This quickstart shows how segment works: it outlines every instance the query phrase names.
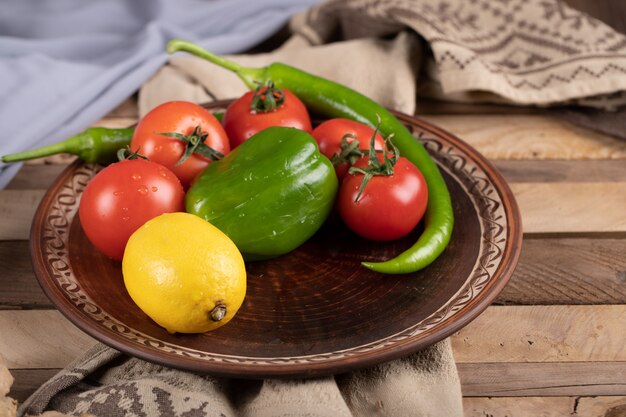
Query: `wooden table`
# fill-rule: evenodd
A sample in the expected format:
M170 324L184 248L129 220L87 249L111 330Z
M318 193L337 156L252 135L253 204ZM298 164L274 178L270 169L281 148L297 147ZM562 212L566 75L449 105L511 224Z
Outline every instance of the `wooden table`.
M478 149L498 167L510 183L521 209L525 231L522 258L512 280L493 305L467 327L451 337L462 383L466 416L518 417L523 416L626 416L626 142L574 126L548 115L534 111L485 106L478 107L421 105L422 117L454 133ZM31 268L28 241L30 225L37 205L49 185L67 163L67 159L56 158L50 164L26 164L6 189L0 192L0 351L16 379L10 395L22 401L43 382L96 342L76 328L53 307L39 288ZM97 125L119 127L133 124L137 119L135 103L130 100Z

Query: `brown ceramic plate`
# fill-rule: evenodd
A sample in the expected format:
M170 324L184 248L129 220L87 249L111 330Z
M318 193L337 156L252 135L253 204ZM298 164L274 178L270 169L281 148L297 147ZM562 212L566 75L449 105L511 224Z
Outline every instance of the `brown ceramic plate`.
M460 139L424 121L401 114L396 114L420 139L440 166L452 196L456 222L450 245L436 262L421 272L401 276L383 275L364 269L358 262L388 259L411 245L421 233L420 227L404 239L390 243L377 243L358 238L333 218L309 241L293 252L272 260L248 264L248 292L243 306L230 323L210 333L194 335L169 334L150 319L132 301L124 288L120 263L109 260L92 246L82 231L77 214L81 192L98 167L77 162L68 167L53 184L38 208L31 232L31 247L34 270L44 291L61 312L82 330L108 345L140 358L174 367L232 377L307 377L348 371L407 355L447 337L469 323L492 302L511 276L520 254L522 237L520 217L513 195L503 178L486 159ZM226 101L209 106L213 110L224 110Z

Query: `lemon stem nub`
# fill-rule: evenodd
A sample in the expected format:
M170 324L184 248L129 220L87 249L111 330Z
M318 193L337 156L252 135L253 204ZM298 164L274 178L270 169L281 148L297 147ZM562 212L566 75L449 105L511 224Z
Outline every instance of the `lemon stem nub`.
M222 320L225 316L227 312L226 306L222 304L217 304L214 308L210 313L211 320L218 322Z

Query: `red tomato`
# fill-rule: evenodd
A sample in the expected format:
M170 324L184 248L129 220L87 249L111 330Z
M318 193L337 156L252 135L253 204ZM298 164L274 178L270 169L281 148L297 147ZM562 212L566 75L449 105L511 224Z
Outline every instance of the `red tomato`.
M368 239L382 241L395 240L409 233L419 222L426 210L428 195L427 187L424 177L417 167L405 158L399 157L394 169L394 173L389 176L373 176L366 185L358 201L355 202L364 175L359 173L346 175L340 187L337 204L339 213L345 224L353 231L359 235ZM368 158L364 157L353 166L366 168Z
M230 151L230 147L227 135L219 121L206 109L195 103L182 101L171 101L154 108L141 119L135 130L130 146L133 151L137 151L152 161L163 165L172 171L180 180L183 186L187 189L191 182L211 161L210 159L195 153L180 165L176 165L183 155L185 150L185 143L179 139L163 135L161 133L178 133L186 136L191 135L195 128L199 126L202 132L207 135L204 144L213 149L225 155Z
M347 119L335 118L326 121L322 123L313 130L312 135L318 143L321 153L332 160L333 155L341 152L341 148L342 138L347 134L355 135L359 143L359 149L368 151L371 139L374 133L374 129L361 123ZM349 168L349 164L345 162L335 166L337 176L340 181L345 175ZM382 136L377 133L375 140L375 149L380 150L385 149L385 142ZM348 142L352 142L355 139L347 138Z
M83 230L92 244L106 255L116 260L122 259L126 244L132 233L150 219L164 213L184 211L184 190L178 178L168 169L154 162L141 159L133 159L111 164L90 180L83 192L79 208L79 217Z
M287 90L281 89L284 94L284 103L273 110L264 112L251 110L251 104L254 97L257 92L253 91L248 92L232 103L227 109L222 120L224 128L230 140L230 145L232 149L238 146L256 133L269 127L276 126L292 127L306 131L310 133L312 128L309 114L305 106L294 94ZM261 93L265 91L264 88Z

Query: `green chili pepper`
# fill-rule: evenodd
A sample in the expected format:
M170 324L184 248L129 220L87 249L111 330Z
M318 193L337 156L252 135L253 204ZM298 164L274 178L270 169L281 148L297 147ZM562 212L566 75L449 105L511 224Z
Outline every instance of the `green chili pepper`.
M1 160L6 163L15 162L44 157L61 153L67 153L76 155L85 162L92 163L109 163L117 161L117 153L119 149L126 147L130 144L134 128L113 129L100 127L89 128L78 134L64 141L52 145L37 149L3 156Z
M311 135L295 128L271 127L254 135L225 156L222 160L211 163L196 179L186 194L186 210L208 221L232 239L246 260L258 260L271 258L291 251L309 239L321 226L332 209L339 183L331 162L319 152L319 148Z
M264 84L271 79L277 87L290 90L303 101L308 108L326 117L341 117L351 119L375 127L380 116L381 122L379 130L383 136L394 135L392 140L402 156L407 158L421 170L427 182L429 197L425 221L425 230L416 243L407 250L394 258L383 262L363 262L362 265L372 270L390 274L414 272L428 266L443 252L449 242L452 232L454 220L451 199L445 182L436 164L422 145L401 122L382 106L350 88L281 63L274 63L266 67L258 68L248 68L213 54L192 43L180 40L171 40L167 46L167 52L186 51L212 62L237 74L250 89L254 89L259 83Z

